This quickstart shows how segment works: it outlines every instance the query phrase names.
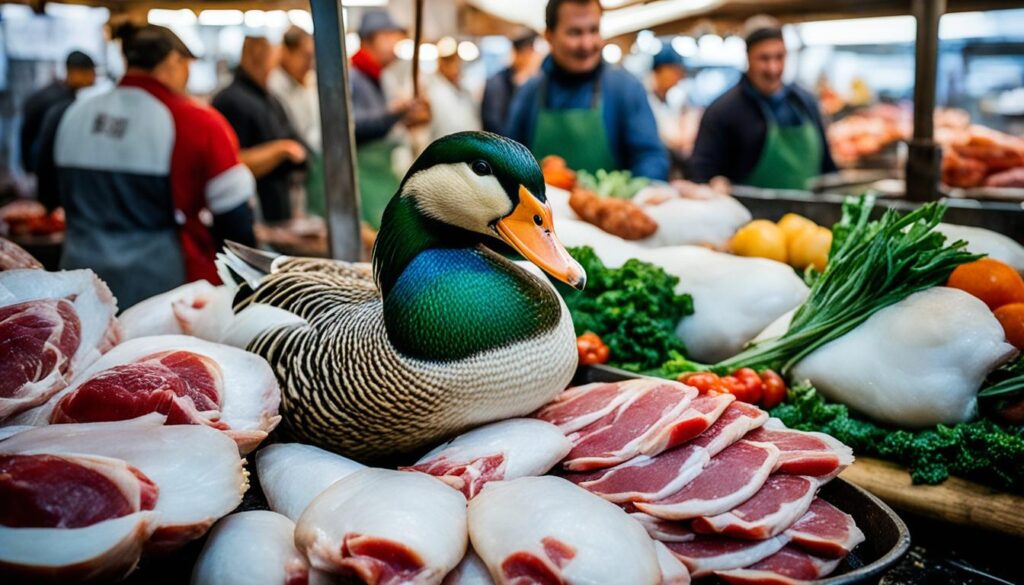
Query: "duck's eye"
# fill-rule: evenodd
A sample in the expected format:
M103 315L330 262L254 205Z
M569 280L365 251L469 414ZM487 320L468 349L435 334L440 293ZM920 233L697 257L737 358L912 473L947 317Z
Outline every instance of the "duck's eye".
M491 175L492 171L491 167L487 161L481 160L477 160L472 163L471 167L474 173L480 176L484 176Z

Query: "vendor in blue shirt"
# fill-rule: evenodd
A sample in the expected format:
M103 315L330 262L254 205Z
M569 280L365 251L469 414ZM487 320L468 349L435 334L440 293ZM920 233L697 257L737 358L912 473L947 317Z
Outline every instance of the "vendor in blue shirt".
M805 189L810 178L837 170L825 136L823 123L817 102L810 93L794 85L782 82L787 51L781 28L773 21L762 21L762 25L748 25L746 38L748 70L738 83L709 106L703 115L689 167L688 178L696 182L707 182L717 176L722 176L734 183L773 189Z
M505 135L528 146L538 160L548 155L557 155L565 159L569 167L576 170L630 170L634 175L663 180L667 178L669 167L668 155L658 136L655 120L648 103L645 89L640 82L626 71L602 63L603 40L600 34L601 6L598 0L549 0L546 9L546 39L551 49L539 75L527 82L514 96Z

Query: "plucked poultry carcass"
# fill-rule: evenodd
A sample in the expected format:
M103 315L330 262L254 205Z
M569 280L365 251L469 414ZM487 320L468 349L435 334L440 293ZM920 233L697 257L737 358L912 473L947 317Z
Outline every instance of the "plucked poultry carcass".
M651 217L657 218L658 228L651 236L637 242L646 247L689 245L707 246L716 249L724 249L735 232L752 219L750 212L739 202L727 194L718 192L710 186L697 184L686 181L676 181L666 186L651 186L639 191L632 201Z
M991 230L975 227L941 223L935 229L946 236L948 241L963 240L967 242L966 250L974 254L984 254L991 258L1004 262L1024 275L1024 246L1005 235Z
M260 484L271 510L281 514L293 521L298 521L306 507L321 493L338 481L366 466L336 454L308 445L297 443L277 443L261 449L256 455L256 466Z
M227 286L215 286L204 280L188 283L165 293L152 297L134 305L120 314L119 318L126 340L155 335L192 335L206 340L220 342L232 318L231 304L233 293Z
M116 302L107 286L90 270L47 272L36 269L18 269L0 272L0 421L44 402L120 340L120 329L114 316L117 310Z
M255 510L232 514L220 520L211 531L206 543L193 568L191 585L277 585L308 584L310 580L310 570L307 561L294 546L294 521L272 511Z

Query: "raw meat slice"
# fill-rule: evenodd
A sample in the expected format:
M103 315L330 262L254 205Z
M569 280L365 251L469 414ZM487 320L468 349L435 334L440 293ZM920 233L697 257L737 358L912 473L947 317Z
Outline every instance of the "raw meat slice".
M0 237L0 271L16 269L42 269L43 267L41 263L29 253L21 247L8 239Z
M564 433L571 433L589 425L613 412L640 390L655 382L648 379L635 379L617 383L594 383L567 389L547 405L535 413L534 417L556 425Z
M669 542L664 544L689 568L692 577L698 578L709 575L713 572L745 567L751 565L776 553L786 545L789 538L785 533L768 539L755 541L732 539L727 537L708 535L698 535L694 539L683 542Z
M537 583L627 583L638 585L654 585L660 582L661 575L654 546L641 525L616 506L560 478L545 475L491 483L469 503L469 529L473 546L498 583L514 584Z
M786 532L792 539L793 544L815 555L830 558L841 558L846 556L859 544L864 541L865 536L856 525L852 517L821 498L814 498L806 514L802 517Z
M659 433L648 440L641 448L641 453L648 455L655 455L690 441L708 429L722 415L725 410L736 398L731 394L702 395L692 400L689 408L679 417Z
M661 542L687 542L695 539L697 535L690 528L688 522L680 522L660 519L641 512L631 512L630 516L639 522L645 529L650 537L655 540Z
M0 420L43 402L66 385L70 378L71 362L81 343L81 323L73 304L66 299L41 299L0 307Z
M556 426L541 420L531 419L510 419L481 427L459 436L429 452L414 465L403 470L419 471L433 475L460 491L469 499L473 497L490 481L542 475L548 471L570 451L572 444Z
M807 512L819 485L818 480L813 477L776 474L770 477L756 494L738 507L728 512L713 516L696 518L692 524L694 530L704 533L716 533L743 539L765 539L783 532Z
M272 510L296 522L310 502L334 483L366 466L339 455L309 445L297 443L277 443L264 448L256 453L256 467L260 485Z
M122 417L130 413L137 416L146 411L136 403L141 402L156 408L161 402L139 400L136 395L151 392L161 387L160 378L176 377L157 367L163 375L153 379L152 363L138 369L141 364L154 359L164 360L169 357L181 375L207 387L211 381L198 382L197 378L221 377L216 390L188 391L196 408L206 420L214 422L235 440L244 455L255 448L279 422L280 389L272 370L264 359L244 350L187 336L167 335L133 339L119 345L102 357L75 379L73 384L61 391L45 404L11 419L12 424L40 425L66 420L63 400L87 385L87 408L92 414L85 420ZM190 419L196 415L185 400L175 400L177 408L182 407L187 413L169 418L169 422L181 422L180 415ZM204 396L208 398L219 393L220 402L200 400ZM110 371L120 366L125 368Z
M566 470L581 471L609 467L628 460L639 454L642 447L649 442L659 442L658 436L687 410L691 402L697 395L697 389L678 383L662 381L655 384L649 384L616 410L581 430L568 435L573 447L563 465Z
M711 458L706 449L693 445L683 445L654 457L639 456L612 468L588 474L567 474L567 479L596 494L610 501L618 503L634 501L654 501L667 497L681 489L700 474Z
M296 585L309 583L309 567L306 560L294 546L294 521L272 511L257 510L232 514L222 519L214 526L193 568L191 585Z
M691 581L689 570L662 542L654 541L655 548L661 574L661 585L688 585Z
M485 564L474 551L470 548L463 559L455 569L447 575L441 585L493 585L494 582Z
M775 554L745 568L716 572L717 576L729 583L740 585L794 585L820 579L832 573L839 563L838 559L831 560L818 558L791 546L786 546Z
M653 502L635 502L638 510L663 519L678 520L719 514L730 510L753 496L765 482L777 462L779 451L774 445L742 440L727 448L709 462L700 475L681 489L670 496Z
M233 320L231 305L234 293L224 286L216 287L204 280L189 283L167 292L147 299L125 310L119 317L126 340L147 336L177 334L193 335L202 339L220 342L224 332Z
M0 453L18 454L93 455L122 460L139 470L160 489L153 511L157 513L156 530L148 544L148 549L161 551L172 549L203 535L218 518L230 512L240 503L247 486L246 475L235 443L223 433L202 425L163 425L160 415L148 415L131 421L44 426L21 432L0 442Z
M296 525L295 540L297 548L305 554L314 568L332 573L355 577L369 583L384 585L403 583L437 583L461 561L467 548L467 527L465 498L432 476L420 473L367 468L358 471L335 483L313 500L303 513Z
M14 528L0 527L0 577L7 583L62 582L66 583L109 582L119 580L132 571L137 564L145 544L157 525L155 512L137 512L126 516L106 520L81 528Z
M781 451L776 472L781 473L816 476L825 481L836 476L854 461L852 449L827 434L787 429L779 419L769 419L764 425L748 434L745 438L752 441L774 444Z
M158 487L140 471L120 460L93 456L61 456L45 454L0 454L0 526L15 528L79 528L142 511L152 510L158 497Z
M746 402L733 401L726 409L713 425L694 439L691 444L705 448L711 457L715 456L726 448L745 436L748 432L761 426L768 420L768 412Z

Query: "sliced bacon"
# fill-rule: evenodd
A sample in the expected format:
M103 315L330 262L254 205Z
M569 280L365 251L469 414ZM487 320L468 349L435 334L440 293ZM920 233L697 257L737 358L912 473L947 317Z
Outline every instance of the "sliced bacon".
M755 495L731 511L713 516L696 518L691 525L698 532L720 534L742 539L765 539L785 531L809 509L819 484L814 477L777 474L770 477Z
M822 433L801 431L787 428L777 419L771 419L758 429L746 435L748 440L774 444L781 452L776 472L800 475L816 476L825 481L834 477L854 461L852 449L826 434Z
M692 400L689 408L670 424L665 426L661 431L647 440L641 447L640 453L653 456L690 441L710 428L736 398L731 394L717 394L700 396Z
M807 512L786 532L792 539L793 544L815 555L830 558L841 558L846 556L859 544L865 540L865 536L855 523L852 517L821 498L814 498Z
M555 425L565 433L574 432L608 415L633 396L635 392L645 385L636 380L618 383L594 383L567 389L552 402L535 413L534 417Z
M680 490L668 497L652 502L635 502L638 510L663 519L680 520L723 513L739 505L755 494L767 480L779 457L779 451L774 445L741 440L724 450L710 461L699 476Z
M680 522L660 519L641 512L633 512L629 515L639 522L645 529L650 537L655 540L661 542L688 542L693 540L697 537L697 533L690 529L688 522Z
M776 553L745 568L716 572L715 574L727 582L736 585L795 585L819 579L831 573L837 567L839 560L821 559L792 546L786 546Z
M716 571L721 571L749 566L776 553L786 545L789 537L784 534L767 539L754 541L733 539L728 537L705 535L698 535L694 539L683 542L666 542L665 544L688 568L692 576L697 578L709 575Z

